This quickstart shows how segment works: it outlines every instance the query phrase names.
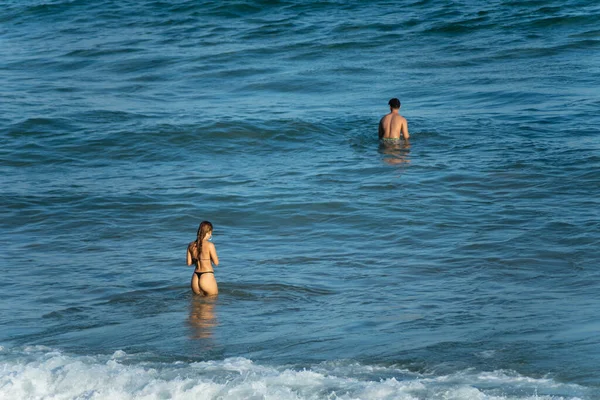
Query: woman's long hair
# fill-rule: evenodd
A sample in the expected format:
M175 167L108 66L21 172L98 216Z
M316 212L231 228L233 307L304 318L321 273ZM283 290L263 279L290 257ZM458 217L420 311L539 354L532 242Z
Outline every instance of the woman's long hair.
M213 230L213 225L208 221L202 221L199 226L197 233L196 248L196 259L199 263L201 257L202 243L203 240L206 235Z

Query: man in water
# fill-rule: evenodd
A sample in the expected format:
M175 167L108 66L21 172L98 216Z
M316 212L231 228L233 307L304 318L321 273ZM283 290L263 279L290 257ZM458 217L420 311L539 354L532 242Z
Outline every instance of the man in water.
M379 139L385 142L398 143L402 137L405 141L409 139L409 135L407 123L407 120L398 113L401 106L400 100L396 98L392 98L389 102L390 112L381 118L379 125Z

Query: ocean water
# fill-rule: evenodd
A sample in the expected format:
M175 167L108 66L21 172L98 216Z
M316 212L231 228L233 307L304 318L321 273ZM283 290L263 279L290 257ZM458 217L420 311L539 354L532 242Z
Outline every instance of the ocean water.
M248 1L5 0L0 9L0 399L600 399L600 3L591 0L543 1ZM211 220L221 264L215 269L220 292L216 300L193 296L189 287L192 269L185 266L185 249L202 220ZM411 135L410 144L383 146L377 141L377 125L391 97L400 97Z

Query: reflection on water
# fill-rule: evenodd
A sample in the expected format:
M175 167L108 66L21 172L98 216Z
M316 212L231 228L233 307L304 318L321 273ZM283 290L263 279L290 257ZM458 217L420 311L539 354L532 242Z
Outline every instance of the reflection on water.
M383 156L383 160L387 163L391 165L406 163L410 163L409 152L410 154L410 141L400 140L392 142L384 141L380 141L379 151Z
M217 298L213 296L209 297L193 296L190 305L190 312L188 321L192 329L191 334L191 339L202 339L211 338L213 334L213 329L217 324L214 309Z

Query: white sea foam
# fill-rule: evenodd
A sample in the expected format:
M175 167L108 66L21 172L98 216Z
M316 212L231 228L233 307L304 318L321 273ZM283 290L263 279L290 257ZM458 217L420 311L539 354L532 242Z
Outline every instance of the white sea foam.
M73 356L42 348L30 348L20 352L3 352L0 364L0 399L12 400L27 399L50 399L54 400L81 399L93 400L106 399L269 399L275 400L298 399L442 399L446 400L473 399L534 399L538 400L561 399L593 399L590 388L569 384L562 384L548 378L536 379L507 371L477 372L468 370L446 375L423 375L392 367L367 365L350 362L332 362L319 364L309 369L299 369L282 366L261 365L244 358L231 358L219 361L197 362L152 363L119 351L110 356ZM379 375L387 378L375 378Z

